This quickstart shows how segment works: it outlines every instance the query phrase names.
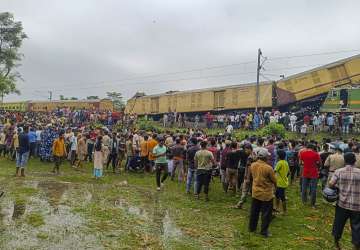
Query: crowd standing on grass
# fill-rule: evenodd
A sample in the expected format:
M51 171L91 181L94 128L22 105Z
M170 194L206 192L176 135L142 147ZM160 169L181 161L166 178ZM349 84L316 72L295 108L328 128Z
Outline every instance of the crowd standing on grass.
M321 113L311 110L303 110L296 112L281 112L277 110L270 111L248 112L241 112L219 113L213 114L209 112L203 115L187 116L184 114L175 112L164 114L161 119L163 127L189 127L200 128L203 123L203 127L224 129L230 133L235 129L240 129L256 130L271 123L277 123L281 124L289 131L296 132L300 132L305 135L308 133L327 132L334 134L360 132L360 114L356 114L344 112L339 114L329 113Z
M100 113L83 110L77 111L58 110L50 113L24 113L2 112L0 116L0 157L5 157L16 162L15 176L24 178L28 159L37 158L52 165L54 174L59 175L67 160L72 168L83 168L85 162L91 162L93 166L93 177L97 179L113 174L118 175L124 171L135 172L155 173L155 186L157 191L166 190L165 184L168 178L175 182L184 183L184 190L189 196L192 192L196 199L211 200L211 186L220 181L224 193L229 195L240 194L240 199L234 208L242 209L244 204L251 198L249 221L249 232L257 231L259 217L261 220L260 232L265 238L270 236L270 225L276 214L287 216L287 200L286 191L289 185L299 185L300 197L305 206L309 205L316 210L318 200L317 193L319 181L322 189L337 188L339 192L332 232L336 247L340 249L340 241L346 221L350 220L354 249L360 249L360 143L356 138L345 140L340 139L333 141L324 138L322 142L305 139L290 140L274 135L265 137L247 136L241 140L235 139L228 127L223 134L211 135L197 128L174 132L167 131L160 134L155 131L143 131L135 129L136 116L114 119L111 113ZM255 129L272 122L280 122L288 116L291 131L296 125L295 114L269 113L251 113L220 117L220 123L234 128L245 127ZM331 132L336 126L334 120L343 121L340 126L345 133L354 128L351 124L355 124L355 117L347 120L349 115L345 114L345 118L337 118L333 115L316 115L312 117L306 114L303 118L304 125L314 126L314 130L327 126ZM205 118L208 127L213 127L215 117L208 112ZM170 118L164 116L165 127ZM183 121L187 118L182 114Z

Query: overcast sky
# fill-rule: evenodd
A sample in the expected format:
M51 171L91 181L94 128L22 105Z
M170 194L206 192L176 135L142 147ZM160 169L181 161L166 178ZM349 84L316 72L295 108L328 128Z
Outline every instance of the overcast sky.
M61 94L67 97L75 96L81 98L91 95L105 96L106 91L117 91L123 93L125 98L131 98L138 90L151 94L172 90L180 90L254 82L256 78L256 65L257 49L262 48L264 57L268 57L263 74L268 79L278 79L281 74L288 75L339 59L360 53L359 0L297 0L272 0L120 0L0 0L0 11L9 11L15 15L15 19L23 22L24 29L29 37L24 43L22 50L25 57L19 70L25 80L19 84L22 96L11 95L5 98L6 101L19 100L42 100L47 98L49 90L53 91L53 98L58 99ZM330 54L274 60L270 59L276 57L328 53L339 52Z

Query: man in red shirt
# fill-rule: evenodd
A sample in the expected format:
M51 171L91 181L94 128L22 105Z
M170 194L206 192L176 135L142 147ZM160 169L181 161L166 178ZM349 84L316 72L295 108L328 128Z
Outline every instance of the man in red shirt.
M304 150L299 153L300 164L303 165L302 182L301 195L304 205L307 201L307 190L310 189L310 202L312 207L315 208L316 199L317 185L319 174L319 170L321 163L320 155L316 150L315 145L310 143Z
M305 125L306 124L308 126L309 126L311 118L310 117L308 114L306 114L303 119Z

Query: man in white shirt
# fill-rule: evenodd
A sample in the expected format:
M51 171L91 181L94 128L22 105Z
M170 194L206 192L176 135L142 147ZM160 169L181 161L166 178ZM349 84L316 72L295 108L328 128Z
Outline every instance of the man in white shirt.
M293 112L290 117L290 124L291 130L292 132L296 132L296 125L297 117Z
M40 127L39 126L35 133L36 135L36 144L35 155L37 156L39 155L39 151L40 147L41 139L42 128Z
M226 128L226 132L230 134L232 134L233 131L233 127L230 123Z
M73 132L70 138L69 137L70 145L70 151L71 149L70 158L70 162L72 166L73 167L75 168L76 155L77 145L77 139Z

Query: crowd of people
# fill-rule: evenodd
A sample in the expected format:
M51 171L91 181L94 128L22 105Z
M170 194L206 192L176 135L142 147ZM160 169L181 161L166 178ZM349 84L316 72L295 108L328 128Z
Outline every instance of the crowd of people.
M230 131L236 129L240 129L256 130L270 123L280 123L288 130L294 132L301 132L303 135L313 131L314 133L323 131L333 133L342 133L347 134L355 132L360 132L360 114L346 113L346 112L338 114L330 113L322 113L306 111L292 112L268 111L264 112L260 110L259 112L237 112L212 114L209 112L203 115L187 116L184 114L175 112L164 114L162 118L162 123L164 127L178 126L179 127L186 127L190 124L197 128L202 124L208 128L221 128Z
M249 220L249 232L255 232L261 213L261 227L260 232L265 238L270 236L269 228L275 213L287 214L287 203L286 188L298 182L302 202L316 209L318 181L322 189L335 187L339 189L339 197L337 201L332 233L338 248L346 221L350 219L354 249L360 249L360 144L356 139L331 141L327 138L320 142L306 139L290 140L273 135L268 137L248 136L241 140L232 137L230 133L211 135L195 127L184 132L179 131L173 132L140 131L128 125L135 123L136 117L131 117L114 119L110 112L103 115L86 111L69 111L60 110L50 113L24 113L2 112L0 116L0 156L16 161L15 176L24 177L28 159L38 157L43 161L53 162L53 174L60 174L64 161L68 161L73 168L82 168L85 162L92 162L94 178L102 178L104 174L121 174L122 166L125 171L142 171L155 174L156 191L164 191L167 178L184 184L184 192L195 195L196 199L210 200L211 184L219 177L224 193L238 193L242 196L234 207L241 209L250 196L251 202ZM272 122L282 122L292 129L297 120L290 114L273 112L268 115L254 112L244 115L240 114L224 115L220 120L220 126L244 127L255 129ZM344 132L349 131L345 126L357 123L355 118L348 119L349 115L345 114L340 119L333 115L325 116L316 114L312 116L306 114L303 118L303 123L316 127L328 126L330 132L336 120ZM204 118L209 128L213 126L214 116L207 112ZM163 117L164 126L168 126L168 117ZM333 117L334 123L329 125L329 117ZM125 126L118 127L120 119Z

